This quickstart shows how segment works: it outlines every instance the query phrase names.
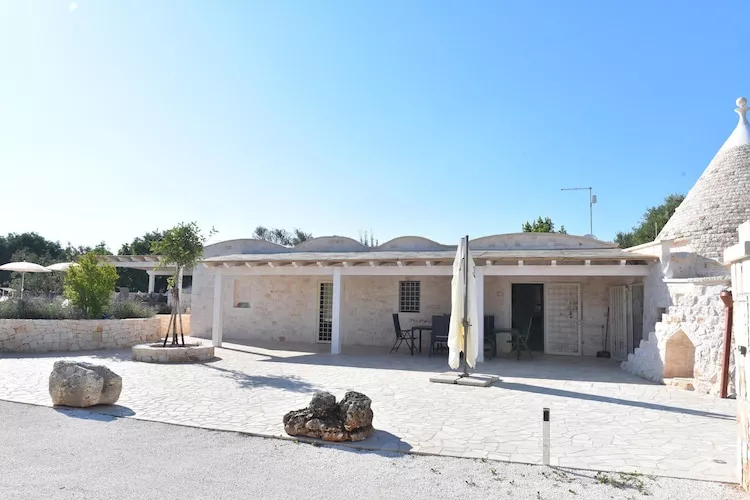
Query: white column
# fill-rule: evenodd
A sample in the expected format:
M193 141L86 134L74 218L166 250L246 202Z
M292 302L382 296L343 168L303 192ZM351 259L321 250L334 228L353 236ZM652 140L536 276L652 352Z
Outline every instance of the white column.
M477 309L478 323L477 327L478 339L478 355L477 362L484 362L484 282L484 268L476 265L475 269L476 291Z
M332 309L332 323L331 346L331 354L341 354L340 322L341 300L341 268L337 267L333 271L333 286Z
M221 347L222 343L223 327L222 287L223 281L223 276L220 270L215 270L216 273L214 277L214 299L213 312L212 335L212 344L216 347Z
M153 271L147 271L148 277L148 292L149 294L153 294L155 290L155 275Z

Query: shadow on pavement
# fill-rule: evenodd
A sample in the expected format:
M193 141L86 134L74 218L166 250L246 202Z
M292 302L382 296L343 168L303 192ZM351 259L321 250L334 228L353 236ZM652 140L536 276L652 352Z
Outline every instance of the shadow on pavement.
M546 387L542 387L518 383L508 382L500 382L493 385L495 387L508 390L526 392L569 398L579 399L635 407L683 414L695 416L721 419L726 420L736 420L735 416L727 414L722 414L652 403L641 401L628 400L612 397L577 392Z
M305 438L297 438L298 441L310 444L314 446L324 446L347 452L360 453L368 453L390 458L398 458L402 457L411 450L412 446L391 433L376 429L374 435L369 438L362 441L354 442L330 442L321 440Z
M277 376L251 375L241 371L224 368L208 364L203 364L204 367L221 372L224 377L232 379L237 383L239 387L249 389L263 387L270 387L292 392L307 393L312 393L318 390L318 387L296 376Z
M98 405L83 409L63 406L57 406L53 407L54 410L69 417L90 420L105 422L109 422L121 417L130 417L135 415L135 412L129 408L119 405Z

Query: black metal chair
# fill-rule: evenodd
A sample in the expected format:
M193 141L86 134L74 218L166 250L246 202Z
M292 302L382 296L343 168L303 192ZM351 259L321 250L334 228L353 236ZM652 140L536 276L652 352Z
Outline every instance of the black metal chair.
M484 346L485 358L489 360L495 357L497 350L496 337L494 333L495 328L494 323L494 315L484 315Z
M521 351L522 349L528 352L531 359L533 359L533 356L531 350L528 345L528 341L531 334L532 325L533 325L534 316L529 318L529 323L525 333L518 332L520 333L511 336L511 340L507 341L512 344L511 349L511 354L514 350L517 355L517 360L520 360Z
M437 348L447 345L450 325L450 314L444 315L432 316L432 328L430 339L429 358L435 353Z
M412 330L406 330L401 328L399 317L398 313L393 313L393 320L396 339L390 351L391 354L397 351L405 340L412 356L416 347L414 333Z

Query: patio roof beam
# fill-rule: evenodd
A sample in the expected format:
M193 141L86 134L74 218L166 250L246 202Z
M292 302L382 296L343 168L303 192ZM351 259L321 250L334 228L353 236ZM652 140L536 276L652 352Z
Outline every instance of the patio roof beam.
M512 266L498 266L486 267L485 272L485 276L568 276L572 277L599 276L627 276L631 277L644 276L648 276L650 267L646 265L632 266L606 265L596 266L564 265L556 265L554 266L524 266L520 267Z
M350 262L345 266L332 266L322 262L316 262L311 265L299 265L295 267L291 265L275 265L271 267L265 262L258 266L248 267L248 263L241 264L237 267L231 267L229 263L222 267L213 267L215 272L227 275L248 275L331 276L336 268L344 276L452 276L452 265L413 265L409 266L387 265L354 265ZM590 276L616 276L639 277L647 276L650 269L649 265L576 265L567 265L562 262L554 265L507 265L477 266L484 269L485 276L521 276L534 277L557 276L581 277Z

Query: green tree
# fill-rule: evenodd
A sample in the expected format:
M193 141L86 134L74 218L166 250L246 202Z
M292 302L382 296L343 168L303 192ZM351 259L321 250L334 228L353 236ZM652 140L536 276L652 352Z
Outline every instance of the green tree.
M123 244L118 251L118 255L152 255L152 245L164 237L165 232L157 229L146 233L142 236L134 238L132 242ZM126 287L132 291L146 292L148 289L148 275L141 270L135 269L119 268L117 287ZM164 285L162 280L161 284L157 283L157 289ZM162 277L157 276L157 281Z
M74 246L69 242L65 248L64 251L65 262L75 262L79 257L88 253L93 253L97 255L112 255L112 253L109 249L104 241L102 241L94 247L86 246L84 245Z
M185 268L194 268L198 263L203 255L204 245L208 237L212 236L216 231L212 228L208 236L204 236L195 221L188 223L181 223L173 228L166 231L161 239L152 243L151 248L152 253L162 256L158 267L174 266L175 270L168 280L168 284L172 291L172 312L164 343L165 347L169 336L169 329L172 329L172 345L179 345L177 333L177 324L179 320L180 336L184 347L184 337L182 325L180 302L180 291L177 285L178 277Z
M36 233L30 232L28 233L11 233L4 237L0 235L0 263L23 261L32 262L44 266L61 262L72 262L82 255L92 252L101 255L111 254L104 241L93 247L87 246L73 246L70 242L63 248L60 243L48 240ZM30 273L25 276L25 291L31 295L46 294L57 295L63 292L63 274L56 272L54 273ZM16 288L20 287L20 274L16 273L0 272L0 285Z
M276 228L267 228L264 226L258 226L254 229L253 238L272 242L284 246L290 247L295 246L302 242L312 238L312 234L308 233L296 228L291 232L284 229Z
M680 194L669 194L661 205L648 208L644 213L639 223L628 232L619 232L616 234L615 241L621 248L626 248L654 241L658 235L659 231L663 228L674 213L677 208L684 200L685 196Z
M372 230L368 231L367 230L363 231L360 231L359 236L359 242L368 247L374 247L378 246L379 242L376 238L375 240Z
M48 240L36 233L30 232L26 233L11 233L6 236L0 236L0 264L11 262L24 261L36 263L44 266L65 260L65 252L59 243ZM62 289L60 276L51 276L55 273L28 273L25 278L25 290L31 295L45 293L60 293ZM0 270L0 285L20 289L20 274Z
M536 221L528 222L530 221L525 222L522 226L522 232L532 232L553 233L568 234L564 226L560 226L559 230L555 231L555 225L549 217L545 217L544 220L540 215Z
M117 278L117 273L113 265L100 263L96 254L90 253L78 258L78 266L73 266L65 273L64 284L64 294L71 302L87 318L99 318L111 301L111 297Z

